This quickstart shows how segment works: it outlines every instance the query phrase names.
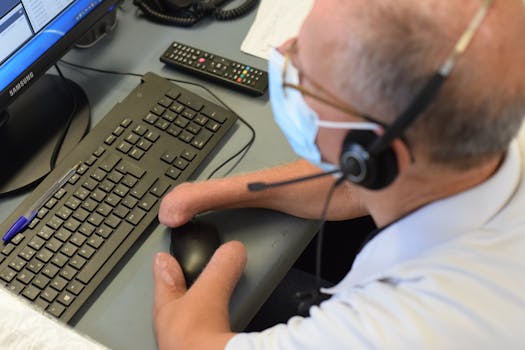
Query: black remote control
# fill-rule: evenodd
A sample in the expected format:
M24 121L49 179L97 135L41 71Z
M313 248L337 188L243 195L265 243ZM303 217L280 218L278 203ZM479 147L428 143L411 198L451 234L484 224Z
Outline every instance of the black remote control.
M178 42L173 42L159 59L168 65L220 83L228 87L257 96L263 95L267 89L268 85L268 76L267 72L216 55Z

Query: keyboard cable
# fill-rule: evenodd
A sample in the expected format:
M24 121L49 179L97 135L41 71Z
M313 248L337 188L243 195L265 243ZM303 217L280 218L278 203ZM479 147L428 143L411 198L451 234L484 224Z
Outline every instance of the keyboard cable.
M250 131L250 137L244 146L214 169L207 177L208 180L212 178L217 172L228 164L233 160L238 157L237 161L233 165L224 175L225 176L229 174L242 160L248 152L255 140L256 136L256 131L248 122L237 113L212 91L204 85L197 83L163 76L163 78L172 82L191 85L195 86L204 90L225 108L237 116L237 117ZM143 74L128 72L124 72L100 68L91 67L78 64L63 60L58 62L78 69L91 71L104 74L130 76L142 78Z

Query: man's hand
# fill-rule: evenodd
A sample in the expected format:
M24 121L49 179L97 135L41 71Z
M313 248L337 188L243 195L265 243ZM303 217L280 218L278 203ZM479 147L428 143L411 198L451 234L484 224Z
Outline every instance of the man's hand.
M162 199L158 216L160 223L164 224L170 227L178 227L188 222L196 215L200 212L197 206L199 193L195 191L193 183L186 182L178 185Z
M246 265L246 251L241 242L231 241L219 247L206 267L190 289L186 289L186 284L180 266L172 256L166 253L158 253L155 258L154 267L155 294L154 309L154 326L159 349L223 349L233 335L229 323L228 305L232 292Z

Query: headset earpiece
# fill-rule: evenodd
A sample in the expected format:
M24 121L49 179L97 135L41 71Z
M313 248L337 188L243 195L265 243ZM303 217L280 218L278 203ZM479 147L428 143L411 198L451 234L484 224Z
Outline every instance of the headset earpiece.
M344 176L348 181L372 190L377 190L382 189L391 184L398 174L397 160L393 149L389 147L375 155L371 155L368 150L370 146L378 137L373 131L367 130L351 130L346 136L343 145L340 157L340 166Z

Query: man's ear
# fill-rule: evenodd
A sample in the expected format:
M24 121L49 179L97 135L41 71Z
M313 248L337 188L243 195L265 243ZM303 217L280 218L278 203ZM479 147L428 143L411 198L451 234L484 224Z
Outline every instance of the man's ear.
M397 138L392 142L391 146L396 156L398 169L398 174L402 174L405 170L409 168L414 161L412 152L411 151L403 140L399 138Z

